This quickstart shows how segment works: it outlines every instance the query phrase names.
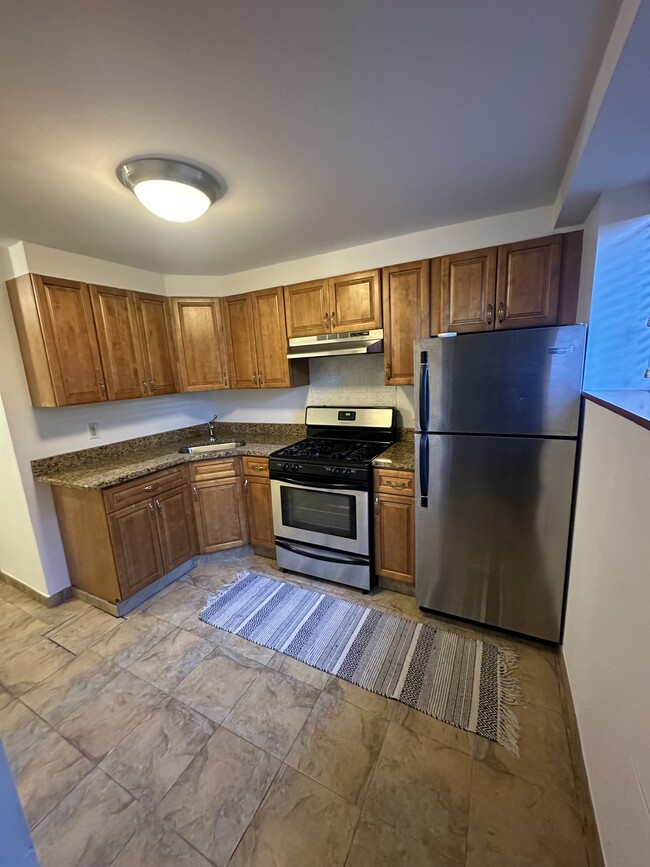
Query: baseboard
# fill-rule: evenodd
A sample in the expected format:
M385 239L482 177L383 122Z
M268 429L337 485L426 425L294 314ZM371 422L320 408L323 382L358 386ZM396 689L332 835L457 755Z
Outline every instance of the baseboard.
M378 576L378 585L380 588L410 596L415 596L415 589L414 585L406 583L406 582L393 579L382 576Z
M67 587L50 596L39 591L5 572L0 571L0 580L12 586L23 593L27 596L37 601L48 608L55 607L61 604L72 596L72 587Z
M595 816L577 721L566 665L563 648L561 646L558 658L559 663L560 687L567 725L569 744L574 774L577 796L587 848L589 867L606 867L596 821Z

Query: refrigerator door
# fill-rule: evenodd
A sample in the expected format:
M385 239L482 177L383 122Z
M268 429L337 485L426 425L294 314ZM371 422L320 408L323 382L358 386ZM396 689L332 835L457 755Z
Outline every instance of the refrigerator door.
M416 424L421 431L546 436L577 436L586 334L586 325L499 331L415 341L415 370L419 372L415 412Z
M427 437L416 436L416 483L428 482L423 491L418 487L416 498L416 599L422 607L556 642L560 637L576 448L576 440L431 434ZM420 472L423 454L428 460L428 481Z

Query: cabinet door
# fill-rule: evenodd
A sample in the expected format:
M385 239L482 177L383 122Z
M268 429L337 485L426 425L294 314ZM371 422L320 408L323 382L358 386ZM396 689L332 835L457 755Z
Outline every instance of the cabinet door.
M58 279L34 276L34 286L45 345L57 405L62 406L89 403L107 400L106 388L93 316L89 289L86 284Z
M157 520L162 559L165 573L169 572L176 567L187 561L197 553L198 549L195 530L194 517L190 493L187 484L163 494L154 499L157 512Z
M254 388L259 387L258 360L255 345L255 332L253 320L253 306L250 293L236 296L230 296L223 299L223 309L227 348L230 388Z
M375 574L414 585L415 535L414 531L415 507L413 498L387 496L381 493L375 497Z
M156 520L155 508L152 500L145 500L108 515L108 519L122 598L126 598L159 578L164 572Z
M439 261L439 268L434 269L435 280L431 293L437 293L440 312L440 331L476 332L494 329L495 313L495 298L497 255L497 248L493 247L441 257Z
M134 294L127 290L91 285L90 290L108 396L109 400L115 400L142 397L148 393L144 373L135 309Z
M328 280L326 279L306 282L284 287L284 293L286 313L287 333L288 338L296 338L322 334L330 332L330 313Z
M287 349L286 323L282 288L254 292L251 297L253 312L255 339L258 365L258 382L261 387L289 387L291 383Z
M273 526L270 481L266 479L262 479L255 477L247 477L244 482L246 494L246 502L250 542L252 545L269 549L273 549L275 544Z
M562 243L562 235L555 235L544 238L500 246L498 253L498 268L496 302L497 308L495 328L505 328L551 325L555 324L558 306Z
M382 278L383 298L385 374L385 384L391 385L414 384L414 357L413 342L416 338L428 336L427 330L429 302L429 259L424 261L404 264L383 269Z
M236 547L246 544L248 539L245 509L243 499L241 477L228 479L200 482L195 482L192 488L197 531L200 553L206 553L223 549Z
M179 373L182 391L187 392L227 388L226 359L221 313L220 300L215 298L173 298L172 305L179 366Z
M330 322L332 332L344 332L382 328L381 289L380 285L381 273L379 269L336 277L329 280Z
M175 364L175 356L168 299L160 296L141 293L136 293L135 297L141 347L143 356L145 379L146 377L149 395L162 395L177 392Z

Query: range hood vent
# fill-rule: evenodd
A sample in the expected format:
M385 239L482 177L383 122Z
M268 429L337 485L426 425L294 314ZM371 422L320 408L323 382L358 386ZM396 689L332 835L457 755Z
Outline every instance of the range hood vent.
M320 335L289 339L289 348L288 355L289 359L343 355L351 355L383 352L383 329Z

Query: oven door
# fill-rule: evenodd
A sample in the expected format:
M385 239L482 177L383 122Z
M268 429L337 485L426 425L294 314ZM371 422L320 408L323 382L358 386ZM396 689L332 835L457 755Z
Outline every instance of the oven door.
M275 536L282 538L352 553L365 557L369 556L369 494L367 490L356 490L347 482L300 482L271 479L272 509Z

